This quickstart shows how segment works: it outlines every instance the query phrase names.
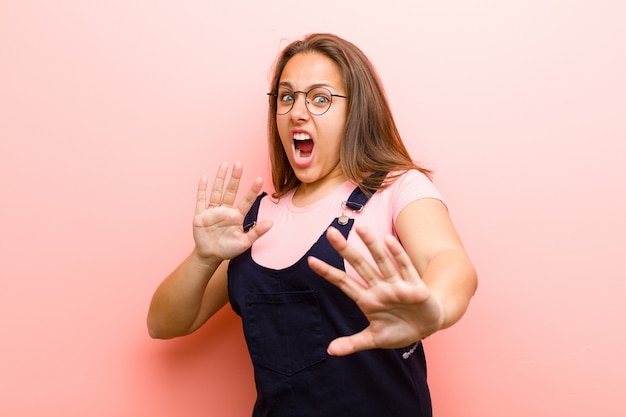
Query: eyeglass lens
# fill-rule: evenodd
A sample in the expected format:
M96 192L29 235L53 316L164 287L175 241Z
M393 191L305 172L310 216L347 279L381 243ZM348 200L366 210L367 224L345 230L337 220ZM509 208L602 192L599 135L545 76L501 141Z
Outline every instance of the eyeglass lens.
M276 114L283 115L287 113L292 109L299 93L305 94L305 104L309 112L314 115L322 115L330 108L332 101L332 96L330 91L323 87L318 87L312 89L307 92L301 91L293 91L285 89L279 89L277 95L276 110Z

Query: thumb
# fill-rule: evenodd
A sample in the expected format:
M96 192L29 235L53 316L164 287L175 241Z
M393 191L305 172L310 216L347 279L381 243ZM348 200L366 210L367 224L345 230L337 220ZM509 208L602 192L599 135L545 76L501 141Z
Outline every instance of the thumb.
M273 224L271 220L264 220L255 224L252 228L248 230L247 234L251 244L263 235L268 231L269 231Z
M364 350L372 349L376 347L372 340L368 336L366 330L355 334L354 335L341 337L334 339L329 345L327 349L327 353L332 356L345 356Z

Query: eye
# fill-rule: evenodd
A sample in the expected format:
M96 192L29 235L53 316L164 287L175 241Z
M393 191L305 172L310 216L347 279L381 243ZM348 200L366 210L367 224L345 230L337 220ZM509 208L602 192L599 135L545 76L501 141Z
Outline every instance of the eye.
M294 101L294 95L292 92L284 91L280 92L279 90L278 97L279 102L284 103L290 103Z
M313 96L311 102L317 105L323 105L321 106L327 105L330 101L330 94L324 90L320 91L315 89L312 93Z

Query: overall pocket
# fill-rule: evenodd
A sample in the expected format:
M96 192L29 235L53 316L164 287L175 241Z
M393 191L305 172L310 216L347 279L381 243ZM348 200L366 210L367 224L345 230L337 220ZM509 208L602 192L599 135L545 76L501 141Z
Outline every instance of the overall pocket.
M290 376L326 358L326 347L323 339L321 325L321 315L315 292L311 290L295 292L248 294L246 298L246 313L244 317L244 331L253 363L284 375Z

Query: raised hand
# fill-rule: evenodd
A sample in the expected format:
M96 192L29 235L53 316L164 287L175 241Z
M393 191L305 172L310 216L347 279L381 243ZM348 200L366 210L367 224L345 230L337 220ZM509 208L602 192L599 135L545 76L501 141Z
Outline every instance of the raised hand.
M242 223L246 214L254 202L261 189L263 182L261 178L257 178L238 205L234 205L243 169L241 163L234 163L230 177L227 182L228 163L222 163L218 169L207 202L207 191L208 181L205 176L199 181L195 213L193 219L193 234L197 255L202 258L218 260L230 259L242 253L250 247L254 241L268 231L271 226L271 221L262 221L247 232L244 232Z
M398 241L392 236L385 237L384 244L377 239L365 225L355 224L355 230L366 245L377 265L372 264L343 238L340 232L330 227L327 232L328 240L344 259L352 265L366 284L366 286L340 269L335 268L316 258L309 257L309 265L314 271L338 287L356 303L368 319L370 323L368 327L356 334L335 339L328 347L328 352L333 355L341 356L368 349L379 348L401 348L420 340L440 329L445 319L443 307L420 278L408 255Z

